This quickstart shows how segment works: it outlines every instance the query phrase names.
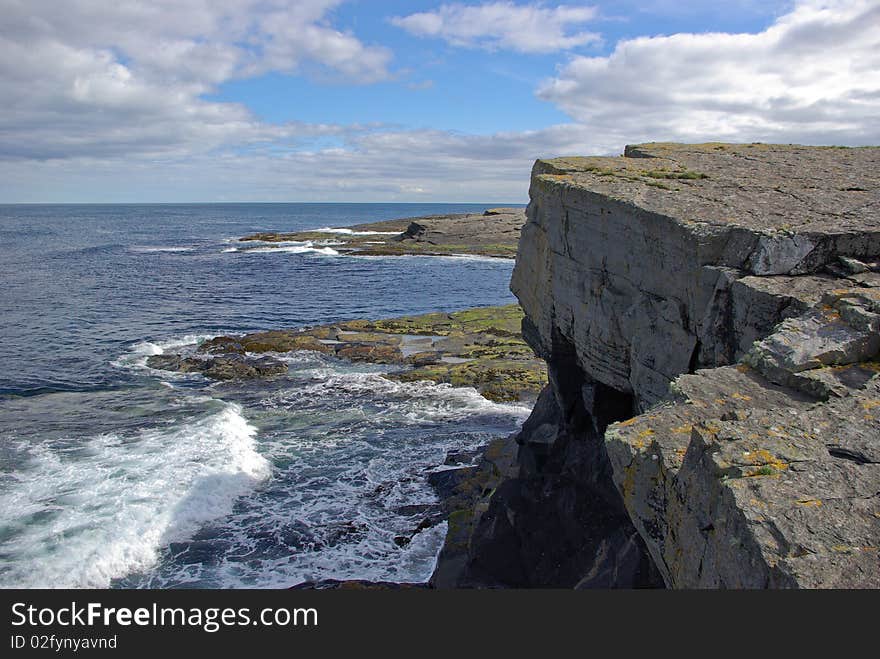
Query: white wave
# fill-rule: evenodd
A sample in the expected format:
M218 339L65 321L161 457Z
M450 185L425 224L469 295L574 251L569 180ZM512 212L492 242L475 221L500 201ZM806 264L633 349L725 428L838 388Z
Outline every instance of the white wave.
M513 263L515 259L514 257L495 257L482 255L464 254L451 254L449 255L441 255L435 256L432 258L448 259L459 261L487 262L492 263L506 262ZM431 258L428 256L425 258Z
M147 341L136 343L124 354L110 363L117 368L142 369L152 370L147 368L146 363L149 357L163 354L167 351L176 351L188 346L194 346L215 336L214 334L193 334L162 341ZM163 371L164 376L168 373Z
M3 545L3 553L13 558L0 573L3 587L106 588L114 579L155 564L160 546L190 538L203 524L231 513L236 500L270 477L270 463L255 450L256 429L246 421L239 406L225 402L219 412L168 427L144 430L134 436L103 435L91 438L72 456L42 445L30 448L30 462L19 471L17 487L0 495L0 504L7 526L19 532Z
M410 536L425 518L426 508L436 504L436 497L424 474L438 466L450 450L475 450L491 439L513 433L529 412L527 406L492 403L473 390L423 382L399 383L381 378L381 367L343 363L312 353L294 353L283 357L291 362L293 379L281 389L267 389L259 401L251 399L247 409L260 422L260 453L274 463L272 479L238 501L230 513L216 519L198 535L194 551L211 557L211 561L188 559L190 544L161 549L162 560L154 569L125 581L137 586L162 587L190 584L202 587L286 587L304 580L326 578L362 578L382 580L423 581L429 577L446 531L443 524L418 532L404 548L394 542L397 535Z
M444 521L414 535L410 543L404 548L388 545L387 533L370 533L359 541L338 543L331 547L324 547L318 552L299 552L298 562L289 557L273 560L259 559L259 572L245 577L237 566L227 564L224 569L222 588L247 588L284 589L294 584L325 579L364 579L370 581L394 581L410 583L424 583L429 580L435 569L439 552L444 542L449 524ZM365 524L369 521L381 529L382 521L363 519L361 523Z
M513 264L515 258L501 257L494 257L481 255L465 254L411 254L389 255L385 254L377 255L372 255L368 253L353 253L346 255L354 258L373 259L391 259L397 261L409 259L420 259L447 260L459 262L468 261L490 263L508 263Z
M225 522L222 538L236 548L215 568L176 566L164 583L205 583L206 578L225 587L284 587L306 580L325 578L424 581L430 577L445 534L445 523L416 534L405 548L395 545L395 535L410 535L424 518L418 507L436 504L436 495L425 479L425 472L441 464L450 450L475 450L493 438L513 432L529 414L526 406L492 403L473 390L421 382L399 383L386 380L376 373L346 372L342 366L325 364L295 371L300 380L295 387L266 396L258 405L267 420L267 431L261 439L263 450L280 466L278 476ZM276 546L269 550L261 540L269 532ZM246 566L238 556L248 556Z
M301 241L293 240L272 241L250 240L244 241L246 245L237 247L235 251L248 251L257 247L267 247L271 248L295 246L336 246L348 244L346 242L330 238L318 240L305 240Z
M268 246L270 247L275 246L279 247L284 246L300 246L311 245L315 241L301 241L289 240L285 241L279 240L268 241L256 240L248 240L246 241L238 241L247 243L247 245L256 246ZM249 247L245 247L240 249L245 252Z
M370 412L376 415L393 414L399 422L416 425L428 421L455 421L475 416L488 414L510 416L522 423L529 415L532 409L526 405L514 403L499 403L488 400L472 387L454 387L449 384L428 381L400 382L388 379L375 372L341 372L335 368L320 367L297 372L299 376L311 377L311 381L303 386L281 392L262 401L263 405L284 407L295 406L316 401L321 404L330 396L339 396L348 399L353 409L359 400L388 405L386 409Z
M311 232L337 234L357 236L386 235L394 236L395 235L400 235L400 231L383 232L381 231L360 231L344 228L340 228L322 227L322 228L311 230Z
M281 253L298 254L302 254L313 253L328 256L338 256L339 252L328 246L318 246L310 240L306 242L298 244L279 244L276 246L268 246L242 249L236 250L240 253L247 254L277 254Z
M193 251L194 248L190 247L183 247L139 246L136 246L129 248L130 251L140 253L180 253Z

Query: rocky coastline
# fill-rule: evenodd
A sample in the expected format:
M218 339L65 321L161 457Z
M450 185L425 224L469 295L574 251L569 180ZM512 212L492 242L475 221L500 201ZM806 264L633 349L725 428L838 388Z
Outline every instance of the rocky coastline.
M146 363L149 368L185 373L197 373L214 380L246 380L284 375L289 368L278 356L293 351L313 351L347 361L389 365L393 367L384 377L404 382L425 381L474 388L486 398L495 402L534 402L546 379L546 367L523 340L520 331L523 314L518 304L497 307L483 307L449 313L441 312L379 320L354 320L304 329L276 330L236 336L219 336L191 347L190 351L149 356Z
M525 222L525 213L523 208L493 208L478 214L439 215L411 218L405 218L362 224L341 228L330 227L311 231L289 232L263 232L241 238L242 251L277 246L283 243L297 243L329 247L340 253L355 256L476 256L511 259L515 257L521 228ZM261 247L249 248L250 244L259 244Z
M548 364L549 382L519 436L515 474L502 481L469 523L470 532L451 561L442 555L435 576L447 587L878 588L880 579L880 148L831 148L752 144L648 144L628 147L620 158L568 158L536 162L512 286L525 312L523 335Z
M533 412L517 435L497 439L476 455L450 455L444 469L428 476L440 499L433 521L447 519L449 531L428 584L308 583L308 588L879 588L880 579L880 148L712 144L649 144L629 146L622 157L537 160L510 287L521 305L220 338L204 343L195 354L151 357L150 367L200 371L208 377L272 377L284 365L272 353L313 349L339 358L397 365L387 377L473 386L493 401L533 401ZM478 253L491 256L512 255L493 240L466 248L443 234L448 218L354 228L388 234L346 237L348 253L365 255ZM310 234L262 234L244 239L271 242L318 239ZM246 375L229 375L229 361L242 364ZM486 216L468 216L481 232Z
M232 336L217 336L183 351L150 356L145 365L151 369L197 374L216 381L239 381L278 377L287 373L288 365L279 357L293 351L312 351L340 360L388 365L390 369L383 377L405 382L428 381L472 388L493 402L515 402L532 405L547 381L547 367L521 337L522 311L518 304L496 307L480 307L452 313L440 312L378 320L354 320L304 329L277 330ZM439 469L428 472L425 477L437 495L438 504L424 507L421 523L406 534L395 537L394 542L405 547L415 535L448 520L450 530L443 550L447 565L463 559L462 544L469 535L476 511L481 511L495 487L514 472L517 448L513 437L495 439L478 452L451 452ZM435 587L435 584L400 584L329 580L299 584L295 588L334 589L390 589ZM442 574L437 577L440 587L444 586Z

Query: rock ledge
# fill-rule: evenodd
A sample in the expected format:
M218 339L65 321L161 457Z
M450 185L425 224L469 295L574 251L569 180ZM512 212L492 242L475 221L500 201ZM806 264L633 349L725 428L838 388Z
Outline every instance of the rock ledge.
M880 226L880 148L805 147L789 145L631 145L621 158L566 158L536 162L512 286L524 309L523 334L548 365L549 384L519 436L518 475L500 484L471 536L458 585L602 587L880 587Z

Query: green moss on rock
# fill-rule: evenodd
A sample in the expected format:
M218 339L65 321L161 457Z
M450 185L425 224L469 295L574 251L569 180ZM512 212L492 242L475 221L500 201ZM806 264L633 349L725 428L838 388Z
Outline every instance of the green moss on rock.
M302 330L275 330L239 336L222 336L203 342L198 352L226 358L232 356L243 357L247 353L315 351L350 361L394 365L402 368L385 375L390 379L407 382L430 381L461 387L473 387L488 399L500 402L534 400L547 380L545 363L537 358L521 336L522 311L518 305L493 306L448 313L441 312L379 320L356 320ZM182 370L188 365L180 357L164 361L154 360L157 369ZM411 339L412 336L432 337L428 339Z

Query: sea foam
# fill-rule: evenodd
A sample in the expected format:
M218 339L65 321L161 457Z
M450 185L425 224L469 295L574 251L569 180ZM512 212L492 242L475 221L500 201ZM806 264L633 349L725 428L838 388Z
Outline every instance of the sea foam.
M238 249L237 252L243 254L307 254L312 253L327 256L338 256L340 253L329 246L318 246L310 240L299 244L278 244L274 246L265 246L243 249Z
M397 231L386 232L378 231L360 231L344 228L339 228L324 227L312 230L312 232L334 234L358 236L385 235L400 235L401 232Z
M149 357L163 354L167 351L174 352L183 348L196 345L215 336L215 334L190 334L183 336L162 341L142 341L131 346L127 352L110 363L117 368L148 370L158 374L158 372L148 368L146 364ZM168 375L163 370L162 375Z
M194 251L194 247L155 246L134 246L129 248L129 251L137 253L182 253Z
M105 434L88 439L72 456L60 446L36 445L28 448L29 460L16 475L16 487L0 495L0 508L8 512L4 517L7 528L0 571L0 583L3 587L50 588L105 588L116 578L154 565L160 547L188 538L207 522L230 514L236 500L270 477L270 463L255 450L256 429L246 421L238 405L213 401L218 410L195 419L188 415L169 427L150 428L128 435Z

